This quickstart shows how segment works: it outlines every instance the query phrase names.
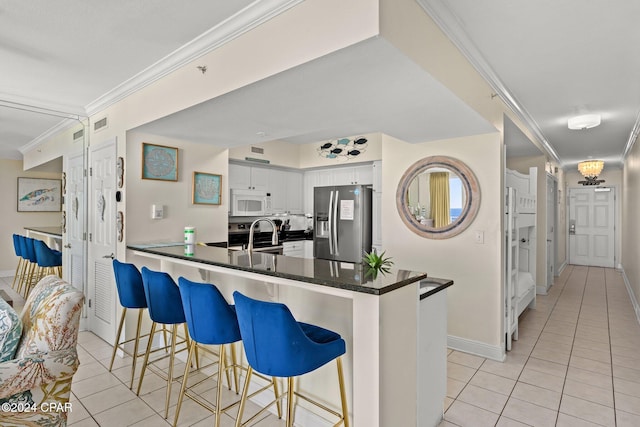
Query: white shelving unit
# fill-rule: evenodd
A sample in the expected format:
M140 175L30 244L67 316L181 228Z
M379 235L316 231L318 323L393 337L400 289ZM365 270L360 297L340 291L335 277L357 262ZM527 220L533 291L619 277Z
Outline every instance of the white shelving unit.
M526 307L535 308L536 298L536 246L537 168L530 168L528 176L515 171L507 170L506 175L505 203L506 207L505 232L506 255L505 296L505 320L506 348L510 351L512 344L512 339L518 340L518 318Z

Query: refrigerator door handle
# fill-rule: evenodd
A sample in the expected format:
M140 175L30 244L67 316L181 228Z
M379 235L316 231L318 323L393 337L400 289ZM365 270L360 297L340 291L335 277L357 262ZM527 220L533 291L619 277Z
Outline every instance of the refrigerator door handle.
M331 231L333 234L333 246L334 244L333 254L339 255L338 248L339 248L338 241L338 235L337 231L338 221L338 208L339 194L338 190L335 190L334 207L333 205L334 210L333 215L333 222L331 225Z
M330 193L329 210L328 214L329 236L329 254L332 255L334 254L333 249L333 236L332 227L333 213L333 198L334 194L332 190Z

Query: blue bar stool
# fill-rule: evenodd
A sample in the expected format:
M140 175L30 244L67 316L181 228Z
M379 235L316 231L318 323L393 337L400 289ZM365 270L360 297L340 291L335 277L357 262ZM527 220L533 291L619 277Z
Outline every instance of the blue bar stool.
M149 315L153 322L149 336L154 337L157 324L172 325L171 340L171 346L169 354L169 364L168 368L164 418L168 418L168 413L172 383L174 379L173 374L176 346L184 342L188 348L190 344L187 331L185 314L181 302L179 289L169 274L162 272L155 272L144 266L141 270L144 289ZM141 375L138 385L137 395L139 395L143 380L145 371L149 363L149 356L151 351L152 339L149 339L142 368ZM177 343L177 327L180 323L184 325L185 340Z
M177 425L183 399L185 394L194 401L215 414L215 427L219 427L221 414L237 404L237 403L221 408L222 384L223 372L227 377L227 382L230 388L229 370L233 370L236 394L238 390L238 377L235 347L233 344L241 339L237 318L234 306L229 305L216 286L212 284L193 282L182 277L177 280L191 340L173 425ZM215 408L210 407L207 403L186 391L188 377L193 354L200 344L209 345L219 345L217 387ZM230 344L232 360L232 365L227 367L225 344Z
M20 285L23 271L26 266L26 261L22 255L22 251L20 241L20 236L16 234L13 234L13 243L15 255L18 257L18 263L12 284L12 288L15 288L16 282ZM18 288L18 292L21 290Z
M61 278L62 278L62 252L49 248L45 242L41 240L33 239L32 241L36 257L37 267L37 271L35 281L36 283L46 275L50 274L54 274Z
M29 262L27 267L27 271L23 283L23 295L26 300L32 288L36 283L37 263L37 259L35 251L34 243L34 239L29 237L23 237L22 241L24 246L23 247L23 253L25 253Z
M267 376L284 377L288 378L287 402L287 427L293 427L295 395L340 418L335 426L342 425L349 427L348 414L341 357L346 351L345 341L337 333L317 326L296 321L287 306L283 304L254 300L236 291L233 295L235 303L242 340L249 366L235 427L243 426L242 417L252 373L254 370ZM312 371L335 359L337 364L342 413L334 411L294 390L294 378Z
M29 258L29 254L27 248L27 237L18 234L18 238L20 249L21 255L23 259L23 267L22 272L18 286L17 291L19 294L23 294L27 285L32 265Z
M141 274L135 265L121 262L116 259L112 262L114 273L116 286L120 303L123 308L121 318L118 327L110 363L109 370L111 373L117 349L132 357L132 363L130 385L129 389L132 389L137 359L145 355L145 353L138 353L140 339L148 336L150 341L152 340L150 334L140 335L141 331L142 317L144 310L147 309L147 303L144 291L143 283ZM137 309L138 311L136 334L134 338L120 342L120 338L125 320L127 309ZM134 342L134 348L132 353L125 349L125 344Z

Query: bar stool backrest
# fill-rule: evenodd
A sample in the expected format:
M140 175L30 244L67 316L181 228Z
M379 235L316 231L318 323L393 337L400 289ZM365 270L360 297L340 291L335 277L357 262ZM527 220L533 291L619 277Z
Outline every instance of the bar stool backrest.
M13 242L15 255L19 257L22 257L22 248L20 242L20 236L16 234L13 234Z
M28 260L29 260L29 256L27 248L27 238L24 236L19 235L18 238L21 250L21 255L23 259Z
M162 272L153 271L144 266L141 271L142 275L144 289L150 318L155 322L163 324L174 324L185 323L186 320L181 302L180 292L176 284L169 274Z
M178 283L190 337L198 343L214 345L233 343L241 339L240 331L234 306L228 304L224 297L215 285L207 283L199 283L180 277Z
M327 354L331 352L334 356L345 353L345 344L338 334L329 330L297 322L286 305L280 303L261 301L247 297L236 291L233 295L243 342L247 359L253 369L268 376L285 377L299 376L312 371L327 362ZM309 337L302 329L307 326L313 331L313 336Z
M38 266L43 267L56 267L62 265L62 257L60 252L55 252L50 248L41 240L32 239L32 241L34 248L37 262Z
M34 239L29 237L25 237L25 245L26 249L27 257L32 263L37 263L37 259L35 251L34 243Z
M147 303L141 274L137 267L133 264L120 262L116 259L112 261L116 285L121 306L128 308L147 308Z

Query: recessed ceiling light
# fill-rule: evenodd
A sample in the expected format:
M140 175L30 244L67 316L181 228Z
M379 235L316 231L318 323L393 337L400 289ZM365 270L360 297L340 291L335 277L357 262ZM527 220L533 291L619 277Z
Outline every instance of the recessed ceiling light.
M577 130L588 129L598 126L601 122L601 116L598 114L588 114L586 115L576 116L568 119L568 128L573 130Z

